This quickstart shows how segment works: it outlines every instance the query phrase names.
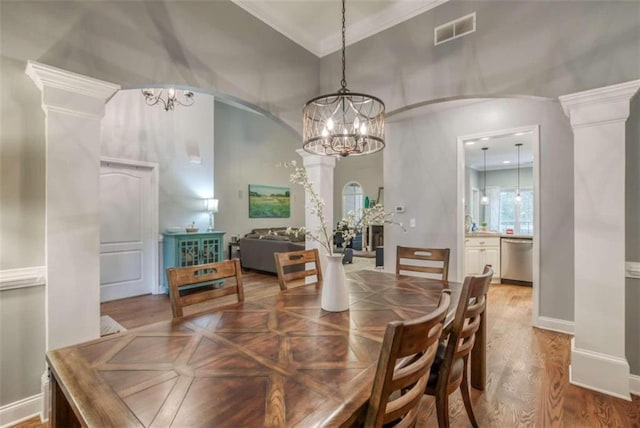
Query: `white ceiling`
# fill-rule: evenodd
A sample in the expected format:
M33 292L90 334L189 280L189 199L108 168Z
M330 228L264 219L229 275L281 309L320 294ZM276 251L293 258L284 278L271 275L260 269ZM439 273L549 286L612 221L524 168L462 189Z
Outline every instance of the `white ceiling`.
M475 170L482 171L484 166L482 147L489 147L486 154L487 162L487 170L502 169L509 169L517 167L517 152L516 143L522 143L520 150L520 166L532 166L533 162L532 139L531 132L523 135L516 135L512 134L493 137L483 141L476 140L465 141L465 164ZM504 162L509 160L509 164ZM472 142L475 144L466 144Z
M259 19L317 56L322 57L341 48L341 0L231 0L236 4ZM449 0L348 0L346 4L346 37L347 45L354 43L438 6Z

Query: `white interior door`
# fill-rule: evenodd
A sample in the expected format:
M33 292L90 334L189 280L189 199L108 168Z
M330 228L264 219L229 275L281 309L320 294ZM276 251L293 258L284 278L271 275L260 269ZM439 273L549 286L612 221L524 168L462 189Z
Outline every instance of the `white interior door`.
M100 276L101 302L155 292L156 264L153 221L154 203L152 183L154 174L153 168L101 161L100 184L101 234L100 245Z

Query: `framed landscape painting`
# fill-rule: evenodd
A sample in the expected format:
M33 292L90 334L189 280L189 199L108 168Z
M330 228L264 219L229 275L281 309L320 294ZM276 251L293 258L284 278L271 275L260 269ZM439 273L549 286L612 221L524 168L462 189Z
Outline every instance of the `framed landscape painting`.
M286 187L281 187L262 185L257 185L249 184L249 218L290 218L290 188Z

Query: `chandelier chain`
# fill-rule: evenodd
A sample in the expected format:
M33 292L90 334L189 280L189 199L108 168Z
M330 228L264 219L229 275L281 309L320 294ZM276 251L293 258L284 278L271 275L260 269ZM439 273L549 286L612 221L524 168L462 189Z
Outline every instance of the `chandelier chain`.
M483 191L485 197L486 195L486 152L487 148L483 148L484 165L483 172Z
M520 145L517 145L517 180L518 184L517 188L518 194L520 191Z
M363 155L378 152L385 147L384 134L385 105L380 99L367 94L350 92L347 87L346 72L346 0L341 0L342 49L341 54L342 66L341 87L334 93L323 95L312 99L306 103L303 109L303 148L309 153L326 156L338 156L342 157Z
M347 83L346 80L346 53L345 55L346 47L346 23L345 16L346 12L345 3L346 0L342 0L342 77L341 84L342 90L346 90Z

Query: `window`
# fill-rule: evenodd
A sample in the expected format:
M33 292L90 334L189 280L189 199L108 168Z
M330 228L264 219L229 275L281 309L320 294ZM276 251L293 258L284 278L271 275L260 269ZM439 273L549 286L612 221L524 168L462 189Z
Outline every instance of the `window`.
M515 204L516 189L509 189L501 188L499 195L499 225L498 230L502 233L506 233L506 230L510 228L513 229L515 234L533 234L533 189L521 189L520 192L522 199L522 204Z
M345 218L350 211L354 211L356 213L361 213L363 208L363 191L362 187L359 183L355 182L350 182L345 185L343 189L342 196L342 217Z

